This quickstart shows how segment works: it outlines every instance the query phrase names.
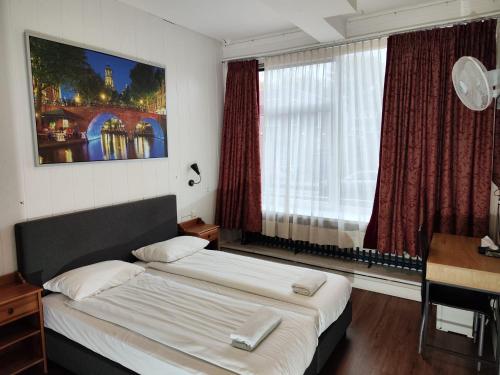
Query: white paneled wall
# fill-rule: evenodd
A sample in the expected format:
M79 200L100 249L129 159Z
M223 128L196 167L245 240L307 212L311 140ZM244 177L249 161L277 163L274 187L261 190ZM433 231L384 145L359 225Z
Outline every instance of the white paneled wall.
M220 43L114 0L0 0L0 271L0 275L16 269L13 224L24 220L173 193L178 196L178 219L193 213L209 221L213 220L218 173L218 160L222 114L222 71ZM35 167L35 163L24 35L26 29L165 65L167 70L167 119L169 158L160 159L85 163ZM193 175L188 166L193 162L198 162L203 177L201 185L189 187L187 182Z

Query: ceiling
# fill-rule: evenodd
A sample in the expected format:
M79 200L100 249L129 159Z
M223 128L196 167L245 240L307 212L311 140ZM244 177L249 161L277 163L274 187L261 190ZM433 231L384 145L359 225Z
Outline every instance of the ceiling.
M343 39L345 35L345 20L350 17L390 10L437 1L405 0L259 0L119 0L132 6L158 16L169 21L213 38L226 42L249 39L260 36L293 30L301 29L319 42L326 42Z
M407 0L358 0L357 5L358 11L362 14L366 14L397 9L403 7L413 6L420 5L423 3L432 3L437 1L408 0Z

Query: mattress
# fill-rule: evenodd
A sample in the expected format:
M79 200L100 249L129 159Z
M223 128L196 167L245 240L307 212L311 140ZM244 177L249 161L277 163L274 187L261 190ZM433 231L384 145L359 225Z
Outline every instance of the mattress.
M43 302L45 318L45 326L91 350L140 374L147 365L148 374L232 374L231 372L171 348L114 324L98 319L67 306L66 302L70 300L63 295L54 293L43 298ZM205 281L148 268L146 272L158 276L183 283L194 287L223 295L242 299L248 301L310 316L314 316L316 312L310 308L250 293ZM345 307L343 303L344 298L350 299L350 287L339 289L342 293L337 304L331 308L342 311ZM136 264L146 266L145 262L136 262Z
M315 314L318 336L326 330L342 313L350 298L351 290L351 285L348 279L342 276L329 273L325 273L327 280L319 290L311 297L294 293L291 286L296 281L308 273L320 273L320 271L268 261L260 259L218 251L208 250L202 250L194 254L169 263L153 262L147 264L148 269L154 269L170 274L178 275L249 293L270 299L288 303L312 310Z
M228 375L233 373L211 364L161 344L129 330L105 321L98 319L67 306L66 302L70 299L63 295L54 293L43 298L44 315L46 327L113 361L114 361L135 372L150 375L168 375L201 374Z
M45 326L93 351L138 373L144 373L144 368L148 369L147 374L233 374L231 372L171 348L127 329L94 317L69 307L65 304L71 300L62 294L53 293L43 298ZM315 312L308 308L252 294L203 281L167 273L152 269L146 269L148 273L204 290L235 298L313 317ZM135 264L145 265L142 261Z
M170 347L239 374L256 375L302 375L311 363L318 343L313 318L299 314L276 309L272 312L281 318L281 323L251 352L232 347L230 336L263 306L237 298L228 297L191 287L181 283L148 274L140 274L123 284L106 290L94 296L68 303L73 308L100 319L111 322L159 342Z

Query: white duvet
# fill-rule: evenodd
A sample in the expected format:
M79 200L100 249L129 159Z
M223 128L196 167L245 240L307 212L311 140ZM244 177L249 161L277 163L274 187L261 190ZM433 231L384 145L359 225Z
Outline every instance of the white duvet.
M307 273L322 272L314 270L277 263L250 257L232 254L220 251L203 250L194 254L170 263L152 262L147 264L148 267L165 272L205 281L266 297L312 309L315 315L317 332L318 336L326 330L342 313L350 298L351 290L351 285L348 279L342 276L326 273L327 279L326 283L311 297L294 293L291 285Z
M140 334L148 338L233 372L241 374L303 374L311 362L317 345L317 338L313 318L281 310L276 310L282 317L282 323L251 353L232 347L230 336L244 321L262 305L204 291L148 274L142 274L124 284L83 300L67 302L68 306L92 316L115 324Z

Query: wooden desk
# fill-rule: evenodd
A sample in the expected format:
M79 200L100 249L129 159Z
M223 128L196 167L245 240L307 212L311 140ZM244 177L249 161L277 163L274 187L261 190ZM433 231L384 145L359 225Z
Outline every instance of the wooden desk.
M429 250L426 279L434 282L457 286L500 294L500 258L488 257L478 253L478 248L481 239L477 238L438 233L434 233Z
M421 326L421 339L419 349L420 353L425 346L425 340L429 310L429 291L432 284L442 284L455 287L469 289L488 293L497 299L497 305L494 312L495 318L492 323L496 322L495 334L498 342L500 344L500 313L499 309L500 299L500 259L479 254L478 250L481 240L477 238L439 233L434 233L430 246L426 264L427 268L426 275L426 294L424 304L424 313ZM496 373L500 375L500 345L496 345ZM479 360L489 362L483 359Z

